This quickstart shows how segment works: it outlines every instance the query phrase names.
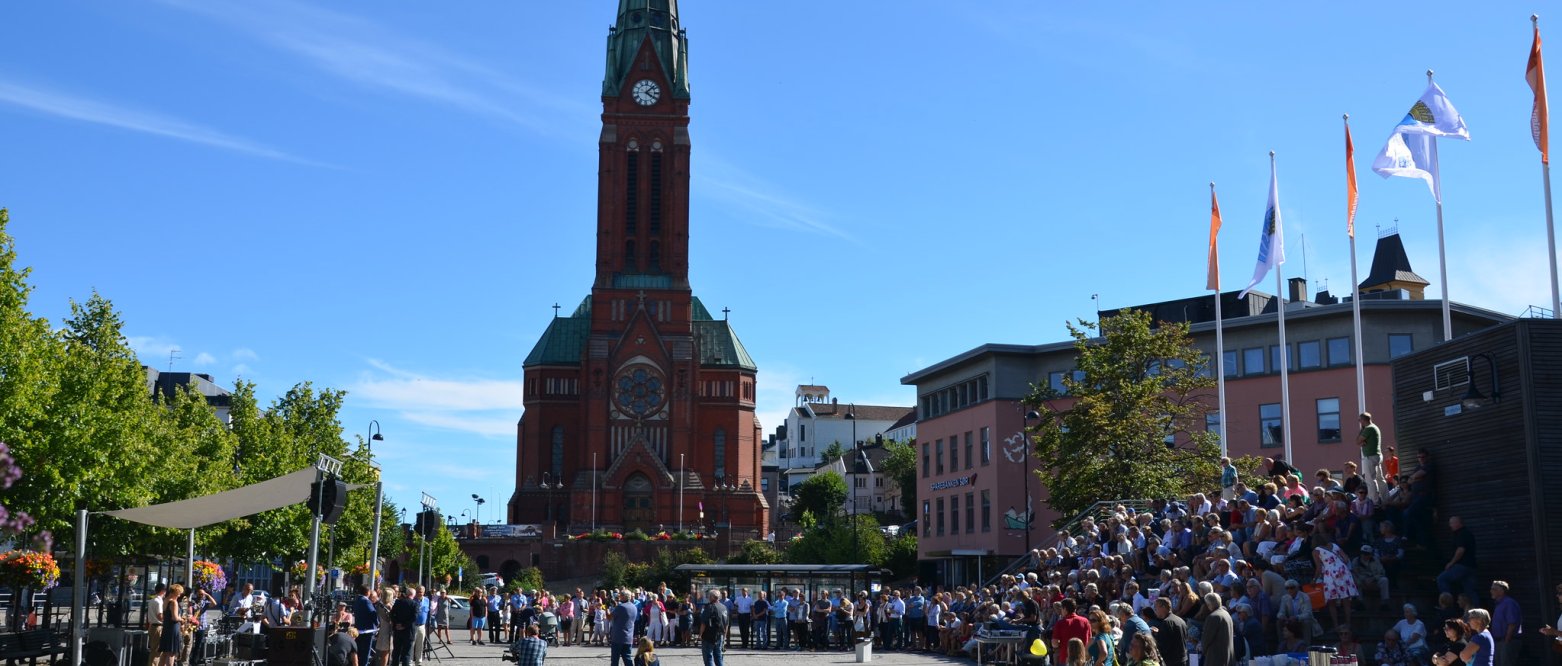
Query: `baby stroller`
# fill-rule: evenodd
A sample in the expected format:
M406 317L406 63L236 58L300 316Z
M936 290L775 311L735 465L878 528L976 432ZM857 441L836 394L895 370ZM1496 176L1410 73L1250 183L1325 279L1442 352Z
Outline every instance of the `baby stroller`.
M557 637L559 626L559 622L557 616L550 610L544 612L539 616L538 623L539 638L544 641L547 645L554 647L558 645Z

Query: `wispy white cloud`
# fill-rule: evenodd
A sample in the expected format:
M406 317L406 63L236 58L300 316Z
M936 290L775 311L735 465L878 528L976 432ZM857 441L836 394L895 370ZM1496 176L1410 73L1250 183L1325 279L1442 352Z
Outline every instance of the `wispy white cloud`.
M234 27L337 78L380 92L416 98L536 130L547 130L548 124L535 113L539 108L563 111L562 117L588 117L589 109L579 102L538 89L479 62L355 16L293 2L215 3L186 0L161 0L164 4L197 14Z
M856 242L854 238L830 222L829 214L783 193L780 188L717 157L705 156L702 162L707 166L694 176L697 196L708 197L743 214L742 219L762 226L835 237L844 240Z
M243 361L254 361L259 360L258 354L252 349L244 347L234 349L231 355L233 359Z
M315 166L329 166L300 158L258 142L180 119L102 101L7 81L0 80L0 103L52 116L139 132L265 158Z
M408 421L436 428L496 438L514 436L516 421L523 409L523 385L521 381L480 378L448 378L432 377L403 370L381 360L372 359L367 361L374 371L366 373L350 389L351 396L365 400L370 407L393 410Z
M207 366L215 364L217 360L214 356L206 352L198 353L193 362L197 366Z
M235 365L230 369L235 378L241 377L251 372L251 368L246 364L242 363Z
M179 345L167 338L160 336L127 336L126 341L142 363L155 367L168 360L170 353L180 349Z

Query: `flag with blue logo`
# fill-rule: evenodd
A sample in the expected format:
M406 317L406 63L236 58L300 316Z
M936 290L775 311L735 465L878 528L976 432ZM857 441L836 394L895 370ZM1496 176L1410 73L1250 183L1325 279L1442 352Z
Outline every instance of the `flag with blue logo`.
M1441 89L1434 83L1429 83L1428 88L1393 131L1384 147L1373 161L1372 170L1384 178L1397 177L1417 178L1426 182L1435 200L1440 203L1440 186L1435 141L1438 136L1469 140L1469 133L1462 118Z
M1285 262L1281 217L1278 202L1278 191L1276 170L1272 159L1271 164L1271 180L1268 201L1265 212L1257 261L1254 274L1249 284L1238 297L1243 299L1249 291L1263 280L1271 270Z

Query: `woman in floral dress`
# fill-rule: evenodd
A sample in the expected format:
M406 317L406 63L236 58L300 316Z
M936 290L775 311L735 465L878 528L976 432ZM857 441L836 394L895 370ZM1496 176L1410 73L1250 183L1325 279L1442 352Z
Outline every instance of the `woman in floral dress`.
M1324 598L1330 612L1331 620L1336 627L1340 626L1338 613L1343 606L1346 626L1351 622L1351 601L1360 595L1349 567L1349 558L1332 539L1326 531L1319 530L1314 534L1315 546L1313 554L1318 580L1324 587Z

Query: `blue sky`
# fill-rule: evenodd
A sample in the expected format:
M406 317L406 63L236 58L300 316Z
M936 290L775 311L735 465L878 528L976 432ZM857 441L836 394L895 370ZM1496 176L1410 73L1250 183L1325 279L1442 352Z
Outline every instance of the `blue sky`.
M1428 66L1465 117L1474 140L1441 144L1453 298L1510 313L1549 301L1539 160L1529 136L1530 93L1523 79L1532 6L1425 2L1414 11L1369 3L1168 3L1107 9L1028 2L683 2L693 90L692 283L711 310L725 308L761 369L760 414L768 430L778 423L798 382L825 382L843 402L912 404L899 376L983 343L1062 340L1064 319L1093 314L1092 293L1111 308L1193 295L1203 287L1209 180L1220 184L1224 284L1241 286L1251 274L1268 179L1267 151L1277 150L1290 275L1306 273L1338 291L1349 287L1340 114L1351 113L1361 182L1362 271L1367 270L1374 226L1398 223L1419 273L1437 275L1433 201L1418 181L1380 179L1367 168L1389 131L1423 90ZM302 379L350 391L343 421L350 434L379 419L390 493L407 504L425 490L456 514L482 494L488 520L511 490L522 361L559 304L571 309L590 290L599 96L613 0L449 3L160 1L23 3L6 8L6 47L0 51L0 205L10 207L23 263L34 267L34 310L54 320L95 288L117 303L145 363L197 371L256 381L268 400Z

